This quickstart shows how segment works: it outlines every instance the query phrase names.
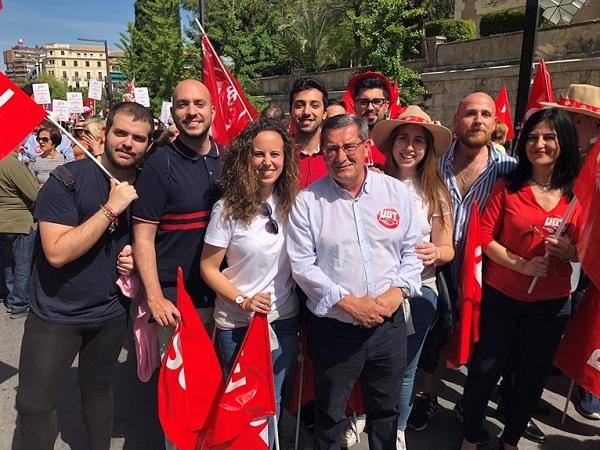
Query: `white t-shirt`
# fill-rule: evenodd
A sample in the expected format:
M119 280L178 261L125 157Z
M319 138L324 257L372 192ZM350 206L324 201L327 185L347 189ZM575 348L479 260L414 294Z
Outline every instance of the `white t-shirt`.
M276 198L272 197L268 201L273 211L273 217L279 225L279 234L268 233L266 229L268 217L257 215L248 226L239 220L225 220L223 200L219 200L214 206L211 215L211 219L205 235L205 242L211 245L226 249L227 268L222 273L245 295L251 297L260 292L271 292L272 310L269 316L269 321L294 317L298 314L298 302L294 293L294 282L292 278L290 262L285 245L285 239L287 223L277 217L276 206ZM251 313L244 311L237 305L217 295L214 313L215 325L221 329L230 329L249 325Z

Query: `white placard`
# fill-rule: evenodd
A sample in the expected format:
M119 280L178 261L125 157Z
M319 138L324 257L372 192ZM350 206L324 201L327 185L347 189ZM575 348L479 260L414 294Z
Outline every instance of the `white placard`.
M64 100L52 99L52 108L53 112L57 113L60 120L61 121L65 122L69 121L68 101Z
M136 102L146 107L150 107L150 102L149 95L147 87L138 87L134 88L134 94L135 102Z
M102 96L102 90L103 84L101 81L95 80L90 79L88 83L88 98L94 99L97 100L101 100Z
M48 83L36 83L32 84L34 96L34 99L37 104L51 104L52 102L50 94L49 87Z
M160 119L162 123L167 124L174 121L172 121L171 110L172 103L171 102L163 101L162 104L161 110Z
M83 102L82 93L78 92L68 92L67 94L68 110L70 114L74 113L81 114L83 113Z

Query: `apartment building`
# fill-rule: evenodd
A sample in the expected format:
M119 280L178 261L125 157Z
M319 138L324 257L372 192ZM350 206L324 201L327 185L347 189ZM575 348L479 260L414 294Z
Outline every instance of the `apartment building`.
M17 84L22 84L28 82L33 77L40 73L41 69L41 56L45 50L38 47L26 47L23 39L19 39L13 48L3 51L3 58L6 69L6 75Z

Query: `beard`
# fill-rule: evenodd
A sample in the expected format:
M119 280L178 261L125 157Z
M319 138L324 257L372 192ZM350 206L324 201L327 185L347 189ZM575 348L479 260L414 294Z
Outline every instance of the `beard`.
M103 154L111 165L115 168L119 170L130 170L134 169L142 158L143 157L143 153L137 157L124 161L119 161L115 156L117 149L110 148L107 142L104 148L104 152Z
M468 134L469 130L458 137L460 142L464 145L469 148L481 148L489 142L491 138L491 133L489 133L484 128L480 133L474 134Z

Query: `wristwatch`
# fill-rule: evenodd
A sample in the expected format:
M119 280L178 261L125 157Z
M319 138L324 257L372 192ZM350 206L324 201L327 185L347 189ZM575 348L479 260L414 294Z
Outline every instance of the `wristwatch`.
M241 308L244 301L247 297L246 297L242 295L239 295L234 298L234 302Z
M404 297L404 299L408 299L410 296L410 291L409 289L405 287L401 287L400 289Z

